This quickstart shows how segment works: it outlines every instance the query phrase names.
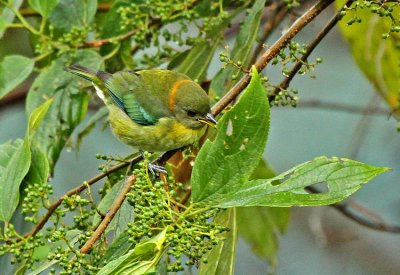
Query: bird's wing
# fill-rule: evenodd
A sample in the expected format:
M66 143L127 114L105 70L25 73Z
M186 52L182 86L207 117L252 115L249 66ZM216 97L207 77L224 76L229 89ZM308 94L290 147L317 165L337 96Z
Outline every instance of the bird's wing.
M120 108L135 122L142 125L154 125L158 121L159 117L145 110L137 99L135 95L138 91L143 91L146 89L143 84L139 76L135 73L131 71L124 71L111 74L106 74L102 75L100 71L97 75L103 82L108 91L111 98L116 105Z

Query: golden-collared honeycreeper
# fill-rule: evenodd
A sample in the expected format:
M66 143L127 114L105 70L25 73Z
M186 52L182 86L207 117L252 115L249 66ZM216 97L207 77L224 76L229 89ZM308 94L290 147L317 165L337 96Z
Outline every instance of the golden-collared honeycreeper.
M176 149L194 143L204 134L207 124L214 126L216 122L210 111L210 100L206 93L199 85L184 74L162 69L155 69L135 71L122 71L111 74L103 71L96 71L76 64L65 68L65 70L91 81L95 88L98 95L108 107L110 124L113 132L120 140L143 151L166 151Z

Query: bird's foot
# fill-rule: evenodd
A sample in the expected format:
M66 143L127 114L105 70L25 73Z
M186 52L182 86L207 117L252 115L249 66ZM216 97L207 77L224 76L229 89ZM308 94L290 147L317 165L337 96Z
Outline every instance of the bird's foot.
M159 158L155 160L150 162L149 160L148 163L148 169L154 178L156 178L157 174L163 173L164 174L168 174L167 170L165 169L166 168L157 164L159 160ZM140 153L142 156L144 160L148 160L148 156L146 156L146 153L142 151L140 151Z
M148 164L148 168L151 173L153 176L154 178L158 172L159 173L168 174L167 169L166 171L165 167L158 165L153 162L151 162Z

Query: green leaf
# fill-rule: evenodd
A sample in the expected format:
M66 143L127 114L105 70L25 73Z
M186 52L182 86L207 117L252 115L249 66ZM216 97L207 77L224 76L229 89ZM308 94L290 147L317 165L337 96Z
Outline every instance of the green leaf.
M2 38L5 32L7 25L12 23L15 17L15 13L13 11L6 7L4 7L0 16L1 20L0 21L1 21L0 25L3 27L0 27L0 39ZM21 6L23 2L23 0L13 0L11 3L11 4L15 10L18 10Z
M241 61L244 68L248 68L251 60L254 44L257 38L259 28L264 10L266 0L257 0L251 8L238 34L232 51L229 58L235 62ZM243 73L237 68L229 65L225 68L221 69L213 79L210 87L210 91L212 95L222 96L233 86L234 82L232 78L232 74L238 74L239 79Z
M341 201L347 198L361 188L363 184L369 181L380 174L388 170L388 168L376 167L352 160L341 158L335 158L319 157L311 161L301 164L274 178L248 181L230 187L235 191L220 197L217 201L214 201L214 206L222 208L244 206L273 206L278 207L327 205ZM323 193L311 194L305 191L304 187L325 183L326 189Z
M208 260L208 263L201 263L199 270L199 274L210 275L214 274L216 275L223 274L225 275L234 274L235 254L237 239L236 216L236 209L232 208L218 214L215 220L215 222L221 225L228 227L231 231L224 233L226 239L222 241L217 245L205 256Z
M29 185L39 184L41 186L45 185L50 175L50 169L48 161L45 153L40 150L40 149L35 147L31 147L31 164L29 170L22 183L22 187L21 188L23 189Z
M141 274L154 273L156 270L157 264L161 257L164 251L164 246L166 239L166 233L167 229L164 230L154 237L146 241L141 243L131 250L126 254L110 262L99 271L96 275L102 275L111 274L115 275L126 274Z
M18 139L13 142L8 142L4 144L0 145L0 220L6 222L10 221L19 202L19 187L30 166L31 160L31 156L28 137L23 140Z
M20 55L10 55L6 56L0 64L0 99L6 95L10 92L25 80L31 73L34 66L34 60Z
M74 27L81 27L88 26L93 20L97 10L97 0L60 0L56 6L53 10L49 18L52 25L57 29L63 32L68 32Z
M216 139L212 142L207 140L201 149L196 159L192 174L192 198L193 202L205 202L215 200L227 193L240 189L240 184L248 179L254 169L258 164L265 147L269 129L269 104L265 92L255 68L253 68L251 81L235 106L230 110L224 114L217 124L218 133Z
M55 60L48 68L44 69L41 73L35 80L28 94L26 104L27 114L32 113L33 109L42 104L48 98L54 98L50 107L40 126L36 129L32 139L32 144L36 146L46 153L50 166L51 172L64 146L75 128L82 120L86 113L89 99L88 94L82 91L80 87L80 80L73 75L64 71L63 68L67 61L79 63L97 70L102 64L101 58L95 51L89 50L78 51L76 60L70 60L69 55L64 55Z
M269 268L274 269L277 263L278 241L278 235L285 233L290 221L290 208L258 207L242 207L237 209L236 222L237 220L238 233L250 246L255 254L261 258L267 260L269 264ZM252 174L251 179L267 179L276 176L276 174L268 164L262 159L261 159L259 164Z
M237 212L237 226L239 235L247 241L255 254L263 259L268 260L269 266L273 268L276 267L277 261L276 257L278 248L278 234L283 234L286 230L290 220L290 208L256 207L242 207L240 208L236 208Z
M44 118L49 109L49 108L53 101L53 98L50 98L45 102L34 110L31 114L29 118L28 125L28 132L29 134L33 134L36 129L37 129Z
M357 8L357 16L363 19L361 23L355 23L350 26L347 25L347 21L351 18L352 14L349 10L348 14L339 23L340 30L350 45L353 57L361 70L376 88L378 93L382 95L393 109L397 109L399 100L400 88L400 69L399 65L400 59L400 34L393 31L387 39L383 39L382 35L389 32L391 25L391 21L390 17L379 17L379 15L372 13L370 9L363 9ZM400 15L400 5L393 6L393 15ZM344 0L334 1L337 8L341 7L345 2Z
M29 4L32 8L33 9L39 13L42 17L47 18L51 12L57 4L58 0L29 0Z
M132 243L130 242L129 241L130 236L128 232L128 230L126 230L120 234L110 245L107 250L102 260L106 262L108 262L117 259L122 256L126 254L132 247Z

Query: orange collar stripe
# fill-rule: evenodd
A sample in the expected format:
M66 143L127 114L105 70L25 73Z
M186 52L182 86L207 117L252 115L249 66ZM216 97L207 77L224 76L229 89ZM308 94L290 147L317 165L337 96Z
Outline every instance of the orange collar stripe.
M169 109L172 113L174 111L175 99L178 89L184 84L190 82L191 82L191 80L185 79L186 80L182 80L175 82L170 92L169 97Z

